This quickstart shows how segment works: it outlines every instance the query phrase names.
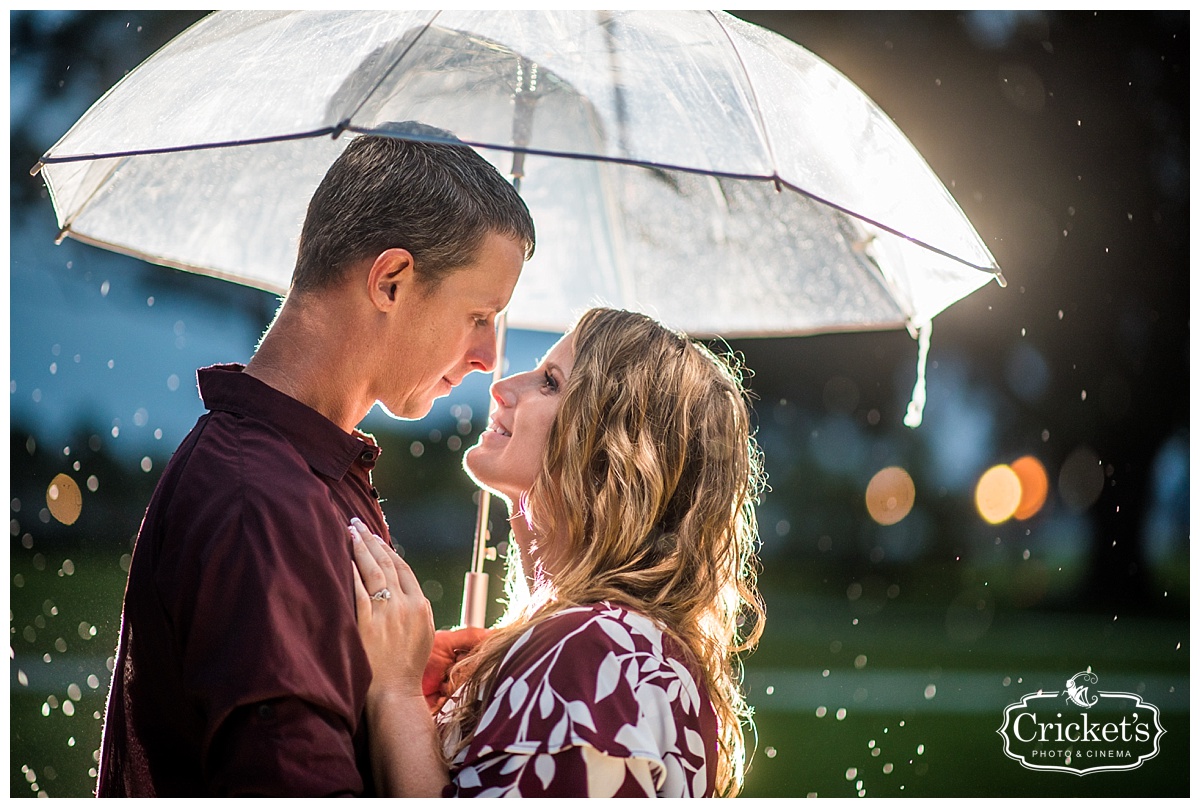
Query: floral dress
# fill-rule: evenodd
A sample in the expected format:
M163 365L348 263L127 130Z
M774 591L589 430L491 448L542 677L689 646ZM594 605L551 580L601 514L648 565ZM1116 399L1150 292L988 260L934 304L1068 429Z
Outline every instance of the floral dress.
M663 797L713 796L717 742L716 718L703 682L686 667L675 643L653 621L618 604L606 602L564 610L520 635L498 668L494 687L471 741L452 762L446 797L609 797L614 796ZM438 718L447 723L449 704Z

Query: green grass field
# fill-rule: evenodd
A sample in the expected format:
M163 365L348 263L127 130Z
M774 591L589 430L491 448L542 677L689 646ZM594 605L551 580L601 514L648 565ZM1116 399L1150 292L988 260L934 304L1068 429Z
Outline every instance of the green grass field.
M1189 792L1189 646L1187 618L1154 619L1023 611L994 605L984 622L966 624L954 605L888 599L867 610L844 598L796 594L816 589L793 583L773 588L770 574L762 580L770 618L759 650L748 659L746 682L757 713L757 744L743 795L748 797L819 796L981 797L1022 796L1186 796ZM11 555L10 795L83 797L92 793L109 672L106 663L115 648L125 574L118 553L34 553L20 549ZM1135 690L1161 710L1165 734L1158 755L1135 770L1078 775L1025 769L1003 754L999 728L1004 706L1039 688L1060 689L1065 679L1089 666L1100 676L1100 689ZM446 590L434 605L439 625L455 620L461 573L410 559Z

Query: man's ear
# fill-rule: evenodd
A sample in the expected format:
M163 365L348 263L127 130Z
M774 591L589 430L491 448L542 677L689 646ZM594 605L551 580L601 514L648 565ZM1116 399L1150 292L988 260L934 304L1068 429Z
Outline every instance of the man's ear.
M367 284L368 295L377 309L384 312L392 310L412 289L416 281L414 273L414 258L407 250L399 248L391 248L379 254L375 259L368 273Z

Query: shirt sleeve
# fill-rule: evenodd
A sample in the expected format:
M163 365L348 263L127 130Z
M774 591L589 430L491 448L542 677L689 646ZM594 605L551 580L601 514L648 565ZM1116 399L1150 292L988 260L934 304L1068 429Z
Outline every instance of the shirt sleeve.
M172 506L173 554L160 565L159 590L177 633L184 685L189 697L182 708L195 710L201 729L200 755L205 779L216 794L306 795L361 794L364 789L353 738L360 720L370 673L355 623L349 538L323 486L305 468L303 476L290 469L245 475L237 479L193 479L185 489L188 498ZM220 468L203 465L204 473L218 475ZM280 479L289 479L289 489L279 490Z
M710 743L715 753L715 734L706 742L703 710L712 710L685 666L663 650L663 634L644 617L615 608L602 611L585 608L550 618L520 638L500 668L468 750L451 772L452 783L447 792L463 796L703 796L709 791Z

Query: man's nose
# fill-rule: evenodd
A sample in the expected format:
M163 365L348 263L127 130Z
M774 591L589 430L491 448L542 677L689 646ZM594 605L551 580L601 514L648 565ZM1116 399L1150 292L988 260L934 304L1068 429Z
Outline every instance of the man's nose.
M497 363L497 341L494 330L480 329L484 332L480 337L471 347L467 358L472 371L491 372Z

